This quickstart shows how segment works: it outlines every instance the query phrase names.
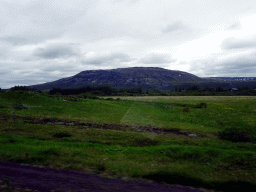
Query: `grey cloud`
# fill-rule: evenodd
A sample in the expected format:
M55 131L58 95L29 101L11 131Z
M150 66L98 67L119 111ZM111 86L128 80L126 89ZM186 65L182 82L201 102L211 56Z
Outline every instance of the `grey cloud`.
M44 47L37 48L34 52L33 55L39 57L46 59L64 58L75 56L76 56L79 54L79 50L74 45L70 43L71 44L56 44L48 45Z
M123 2L136 3L140 1L141 0L113 0L114 3L119 3Z
M26 38L20 37L16 36L18 37L12 36L8 36L6 37L0 38L0 40L10 43L14 45L27 44L28 44L28 39Z
M56 67L54 71L48 71L44 68L40 69L17 70L7 71L4 73L0 75L0 86L2 89L6 89L12 87L16 85L20 85L25 86L39 84L54 81L62 78L67 77L74 75L79 72L81 72L79 70L75 71L76 70L64 70L56 69Z
M42 73L47 73L52 72L61 73L72 72L77 71L78 65L78 63L76 63L67 61L64 63L50 63L42 65L41 65L40 69Z
M228 30L235 30L243 28L242 27L240 22L235 22L237 23L234 23L229 26L228 25Z
M224 40L221 45L222 48L227 50L232 49L250 48L256 47L256 40L254 39L240 39L232 38L228 38Z
M159 64L170 63L175 61L176 60L172 59L170 54L162 54L156 53L153 53L149 54L143 57L139 60L140 63L147 64Z
M38 77L36 78L31 78L28 74L21 70L11 70L13 71L7 70L9 71L5 71L5 73L0 75L0 87L4 89L10 88L16 85L23 85L21 86L29 85L33 83L37 83L38 81Z
M203 74L200 76L220 76L218 77L225 76L231 77L240 76L255 76L256 72L256 54L255 52L253 53L236 56L231 58L229 57L226 59L210 59L198 61L198 63L192 63L190 68L190 72L196 74L201 73L199 74Z
M170 24L169 24L162 29L162 32L167 33L171 33L184 30L188 27L185 25L180 21L177 21L172 23Z
M51 34L47 34L46 32L43 36L40 34L25 34L21 35L5 36L0 38L1 41L7 42L13 45L20 45L33 44L41 42L59 37L59 34L55 34L54 32Z
M8 54L10 50L10 47L2 44L2 42L0 42L0 54L1 60L2 60L7 57Z
M32 43L36 43L62 36L65 33L70 30L70 27L86 14L88 9L94 5L98 1L88 0L78 0L74 2L66 1L42 1L32 1L24 3L20 2L15 2L5 3L1 4L1 5L5 11L4 13L0 14L0 22L7 20L4 27L1 29L2 39L16 45Z
M122 53L111 53L113 54L106 55L102 55L96 56L98 55L91 57L87 57L84 61L83 59L82 63L87 64L96 65L113 64L125 62L129 62L133 60L129 55Z

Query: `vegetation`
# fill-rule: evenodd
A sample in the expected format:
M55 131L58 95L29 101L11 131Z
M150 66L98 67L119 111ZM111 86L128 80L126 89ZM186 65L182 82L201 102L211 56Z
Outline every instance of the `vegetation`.
M185 88L183 87L175 87L175 89L170 91L150 90L144 90L140 87L136 88L122 88L118 89L109 87L107 86L97 87L93 87L89 86L78 88L69 88L65 89L59 88L54 88L49 91L50 96L51 95L57 94L68 95L77 95L86 93L90 93L91 95L104 96L216 96L234 96L243 95L252 96L256 96L256 92L255 87L250 87L252 88L246 87L239 87L237 91L232 91L232 89L226 89L222 88L219 86L215 88L208 88L210 87L201 88L196 85L192 85Z
M88 98L93 97L97 100L97 96L244 96L256 96L256 86L244 87L242 83L240 87L234 89L230 88L224 88L220 86L216 86L210 87L201 85L193 85L175 86L175 88L169 91L152 89L154 90L144 89L140 88L142 87L120 88L115 88L108 86L86 86L78 88L53 88L49 90L45 90L41 91L34 88L27 87L23 86L16 86L11 88L10 91L15 91L19 90L23 91L40 92L38 93L46 92L53 96L57 94L62 95L74 95L87 96Z
M84 95L72 95L65 97L60 93L52 95L41 93L25 91L0 92L0 134L0 160L40 165L46 165L54 168L71 169L97 173L104 176L139 179L150 179L160 182L179 184L225 191L229 191L235 188L248 191L256 189L256 97L239 96L235 97L225 96L221 97L215 96L206 97L200 96L169 97L157 96L131 97L109 96L96 99L91 99ZM17 103L28 108L16 108Z

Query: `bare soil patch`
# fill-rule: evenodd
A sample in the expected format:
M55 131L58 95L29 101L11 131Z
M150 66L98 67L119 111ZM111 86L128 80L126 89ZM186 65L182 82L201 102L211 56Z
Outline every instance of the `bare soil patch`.
M24 121L25 123L40 124L50 124L57 125L74 126L78 126L88 128L98 128L105 129L118 130L125 131L129 130L130 131L143 132L143 131L155 133L171 134L189 136L190 133L187 131L188 132L183 132L178 129L174 128L159 128L148 126L135 126L120 124L113 124L99 123L95 122L89 123L88 122L84 123L73 121L69 121L64 119L58 120L56 120L48 118L40 119L42 118L32 118L24 117L26 118L19 117L14 119L16 120L19 119ZM7 120L13 118L11 117L2 117L0 120ZM197 134L197 137L204 137L204 135Z

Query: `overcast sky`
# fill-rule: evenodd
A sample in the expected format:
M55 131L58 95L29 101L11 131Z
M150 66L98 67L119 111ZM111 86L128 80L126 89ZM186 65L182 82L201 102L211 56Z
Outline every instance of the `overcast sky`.
M0 0L0 88L9 88L16 85L31 85L53 81L62 78L72 76L85 70L125 68L138 66L147 67L159 67L167 69L185 71L201 77L256 77L256 4L254 0L127 0Z

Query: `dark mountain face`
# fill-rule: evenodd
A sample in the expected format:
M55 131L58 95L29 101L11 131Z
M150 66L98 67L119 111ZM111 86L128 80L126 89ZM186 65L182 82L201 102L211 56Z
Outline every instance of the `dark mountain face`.
M83 71L71 77L65 78L52 82L37 85L29 86L40 90L55 88L73 88L85 86L109 86L113 87L118 88L140 87L144 89L150 89L167 90L174 87L176 85L181 83L186 84L197 83L201 83L211 81L205 78L200 78L192 74L180 71L176 71L153 67L134 67L132 68L123 68L107 70L93 70Z

